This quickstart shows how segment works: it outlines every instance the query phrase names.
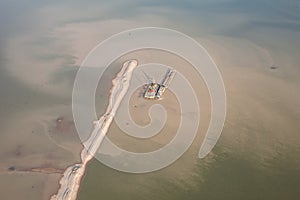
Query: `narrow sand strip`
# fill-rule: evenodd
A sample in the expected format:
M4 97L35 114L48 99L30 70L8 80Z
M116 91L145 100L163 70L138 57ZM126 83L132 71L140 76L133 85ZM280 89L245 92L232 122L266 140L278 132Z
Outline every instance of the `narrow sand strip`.
M112 80L113 85L111 91L110 90L109 103L105 113L99 120L95 122L95 127L91 135L88 140L84 142L84 147L81 153L81 163L75 164L71 166L66 169L63 176L60 181L60 187L57 193L51 197L51 200L76 200L77 196L80 185L81 180L85 172L86 166L88 162L92 159L99 148L112 122L118 108L123 98L128 90L133 70L137 67L138 63L136 60L129 60L123 64L121 71L117 74L116 78Z

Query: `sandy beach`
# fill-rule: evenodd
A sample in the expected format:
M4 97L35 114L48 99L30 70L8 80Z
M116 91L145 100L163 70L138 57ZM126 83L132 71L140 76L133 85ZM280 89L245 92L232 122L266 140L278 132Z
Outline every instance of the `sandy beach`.
M136 60L131 60L124 63L121 71L117 74L116 78L112 80L113 85L110 92L109 103L107 106L107 109L105 113L99 120L95 122L95 127L93 131L88 140L84 142L84 147L81 153L81 162L73 165L66 169L63 176L60 181L60 187L57 193L51 197L51 200L75 200L77 196L80 185L81 180L85 172L86 166L88 162L92 159L99 148L108 130L120 103L122 99L126 93L128 89L133 70L138 64Z

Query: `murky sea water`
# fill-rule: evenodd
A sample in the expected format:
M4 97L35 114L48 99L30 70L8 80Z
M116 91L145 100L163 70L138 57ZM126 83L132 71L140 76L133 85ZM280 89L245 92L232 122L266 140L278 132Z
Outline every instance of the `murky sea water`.
M79 194L79 199L252 199L297 199L300 194L300 137L299 133L300 105L300 62L299 58L300 46L300 5L298 0L263 0L247 1L243 0L135 1L96 1L88 2L78 1L68 2L52 1L48 3L33 0L24 2L0 0L0 126L0 199L46 199L57 190L60 173L48 172L49 168L61 170L80 159L78 153L81 147L73 124L71 105L72 86L79 65L90 50L100 42L113 34L132 28L148 26L157 26L178 30L190 36L204 46L217 64L223 77L227 94L227 117L222 135L214 150L203 160L196 158L202 140L200 135L182 158L168 168L149 174L135 175L119 172L107 167L95 160L90 163ZM111 83L109 76L97 94L97 107L99 115L105 108ZM146 53L140 59L151 60L151 55ZM31 172L32 168L45 170L41 173Z

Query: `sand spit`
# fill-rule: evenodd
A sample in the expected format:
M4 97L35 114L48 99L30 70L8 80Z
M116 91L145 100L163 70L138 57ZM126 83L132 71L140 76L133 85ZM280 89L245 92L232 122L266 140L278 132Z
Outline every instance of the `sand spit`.
M136 60L129 60L123 64L123 66L121 70L113 80L113 84L112 88L110 92L109 101L105 114L97 121L95 122L95 126L93 131L91 135L88 140L84 142L85 148L82 149L81 154L81 163L75 164L67 168L63 176L60 181L60 187L57 193L51 197L51 200L74 200L77 198L77 194L79 190L81 180L85 172L86 165L94 156L102 142L112 122L118 108L129 87L129 83L131 79L133 70L134 70L138 63Z

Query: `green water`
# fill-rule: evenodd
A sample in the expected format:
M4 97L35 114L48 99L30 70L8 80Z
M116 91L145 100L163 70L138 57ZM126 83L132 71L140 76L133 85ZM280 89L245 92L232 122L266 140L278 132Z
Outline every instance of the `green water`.
M298 199L300 192L300 188L299 184L300 178L300 170L290 162L283 158L277 158L269 163L268 168L252 162L248 160L246 155L241 155L221 153L215 153L218 157L215 161L208 166L204 167L202 165L204 161L199 161L194 175L189 175L187 180L177 180L175 173L173 177L164 176L164 170L144 175L133 175L115 171L104 166L97 161L91 162L86 175L84 179L79 197L80 200L91 199L106 199L115 200L120 199L129 200L142 199L147 200L154 199L173 200L189 199L187 200L204 199L243 199L247 200L266 199L278 200L285 199Z

